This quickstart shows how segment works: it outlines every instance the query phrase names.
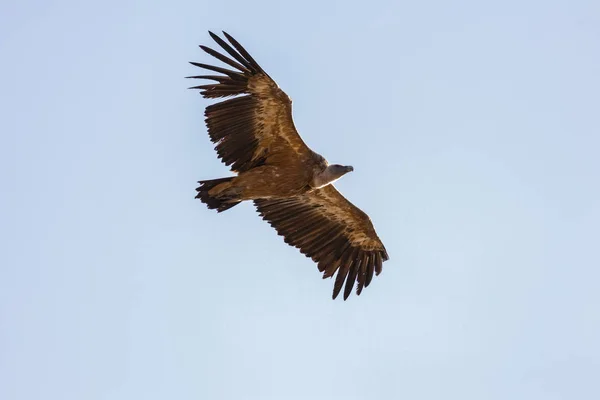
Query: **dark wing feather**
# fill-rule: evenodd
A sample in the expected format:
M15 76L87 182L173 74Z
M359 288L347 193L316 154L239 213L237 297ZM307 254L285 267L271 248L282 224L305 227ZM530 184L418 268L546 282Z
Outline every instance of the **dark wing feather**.
M355 282L357 282L357 295L370 284L374 272L377 276L381 271L382 262L388 259L386 249L376 233L369 217L340 194L332 184L322 188L293 198L277 199L262 199L254 201L260 215L276 229L279 235L283 236L286 243L299 248L301 252L315 261L324 278L332 277L337 270L333 294L334 300L344 286L344 301L350 294Z
M200 46L205 52L226 64L228 68L193 62L190 64L209 71L216 72L223 75L210 74L187 77L190 78L211 80L216 82L192 87L192 89L199 89L201 94L206 98L236 97L207 107L205 113L207 127L211 141L216 144L215 149L223 162L236 172L243 172L281 157L289 161L310 151L300 137L293 123L290 99L237 41L224 32L229 44L218 36L209 31L212 38L228 55L221 53L206 46Z

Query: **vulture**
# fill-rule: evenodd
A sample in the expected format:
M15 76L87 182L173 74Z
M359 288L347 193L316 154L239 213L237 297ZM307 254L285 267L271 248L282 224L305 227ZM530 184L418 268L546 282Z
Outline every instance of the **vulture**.
M343 288L343 299L347 300L356 282L356 295L360 294L382 270L382 263L388 259L388 255L368 216L344 197L332 183L352 170L352 166L329 164L326 159L309 148L296 130L292 116L292 101L288 96L242 46L231 36L223 31L224 39L209 31L212 38L224 53L202 45L201 49L227 66L223 67L195 62L190 64L210 72L206 75L191 76L187 78L207 80L211 83L189 88L198 90L207 99L230 98L205 107L205 120L209 136L219 157L237 175L223 178L199 181L196 198L202 201L208 208L223 212L246 200L252 201L261 217L269 223L286 242L314 261L325 279L336 275L332 298L336 298Z

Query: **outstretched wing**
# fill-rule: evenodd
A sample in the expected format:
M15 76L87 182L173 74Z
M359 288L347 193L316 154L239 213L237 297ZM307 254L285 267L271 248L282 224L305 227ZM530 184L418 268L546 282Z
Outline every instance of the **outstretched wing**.
M231 170L237 172L246 171L257 166L280 160L291 162L294 158L310 151L300 137L293 123L291 101L275 82L234 38L223 32L229 43L209 31L212 38L230 57L224 55L206 46L199 46L207 53L233 68L234 70L200 63L190 62L196 66L220 74L193 76L187 78L212 80L214 83L192 87L191 89L200 89L204 98L218 98L232 96L239 96L206 107L205 115L209 135L219 156L226 165L231 165Z
M331 184L320 189L296 197L283 199L262 199L254 201L260 215L284 238L285 242L300 249L303 254L317 262L319 271L323 272L323 278L332 277L337 271L332 298L336 298L345 282L344 301L348 298L356 280L357 284L356 294L360 294L363 288L369 286L374 274L378 275L382 270L382 263L388 259L388 255L383 244L377 235L369 217L340 194Z

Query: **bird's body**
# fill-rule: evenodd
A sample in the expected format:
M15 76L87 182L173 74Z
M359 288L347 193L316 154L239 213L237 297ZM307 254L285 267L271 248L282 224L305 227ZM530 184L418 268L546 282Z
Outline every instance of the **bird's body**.
M357 280L357 295L370 283L374 273L380 274L383 261L388 259L386 250L375 232L368 216L349 202L331 184L349 171L353 171L353 167L327 163L325 158L311 150L300 137L293 123L290 99L237 41L224 33L230 44L211 33L212 37L232 58L201 45L203 50L235 69L233 70L197 63L193 65L222 74L190 77L216 81L217 83L193 87L202 90L203 97L212 98L238 96L207 107L205 114L209 135L219 156L238 176L200 181L197 197L209 207L220 212L228 209L245 200L253 201L262 217L270 223L286 241L314 260L325 277L331 277L337 272L333 298L337 296L345 281L344 300L348 297Z

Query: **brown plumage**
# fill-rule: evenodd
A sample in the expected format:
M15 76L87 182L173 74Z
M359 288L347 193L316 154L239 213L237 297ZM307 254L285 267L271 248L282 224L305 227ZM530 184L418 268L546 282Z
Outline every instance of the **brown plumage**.
M340 194L331 183L352 170L352 166L328 165L324 158L310 149L302 140L293 124L291 100L238 42L226 33L222 32L229 43L209 31L212 38L230 57L205 46L199 46L206 52L233 69L192 62L196 66L219 74L188 77L215 81L210 84L195 86L205 98L236 97L208 106L205 113L209 136L219 157L237 176L199 182L197 197L210 208L222 212L246 200L252 200L261 216L283 237L286 243L296 247L315 262L325 278L336 276L333 293L334 300L344 288L344 300L348 298L356 282L357 295L370 284L373 277L382 271L382 263L388 259L387 253L368 216Z

